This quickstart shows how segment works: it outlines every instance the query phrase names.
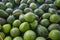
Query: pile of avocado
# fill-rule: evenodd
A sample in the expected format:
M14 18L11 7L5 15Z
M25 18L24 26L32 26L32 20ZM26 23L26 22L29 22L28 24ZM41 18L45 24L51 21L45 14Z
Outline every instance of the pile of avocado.
M60 0L0 0L0 40L60 40Z

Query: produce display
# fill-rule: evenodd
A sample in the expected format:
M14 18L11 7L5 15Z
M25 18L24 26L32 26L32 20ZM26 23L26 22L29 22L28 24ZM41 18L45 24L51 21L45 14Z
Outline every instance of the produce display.
M60 0L0 0L0 40L60 40Z

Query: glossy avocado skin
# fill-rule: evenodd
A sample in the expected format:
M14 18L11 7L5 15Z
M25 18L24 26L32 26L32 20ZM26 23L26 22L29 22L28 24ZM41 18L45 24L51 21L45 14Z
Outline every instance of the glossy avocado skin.
M0 40L2 39L5 40L60 40L60 0L0 0L0 38L1 36Z

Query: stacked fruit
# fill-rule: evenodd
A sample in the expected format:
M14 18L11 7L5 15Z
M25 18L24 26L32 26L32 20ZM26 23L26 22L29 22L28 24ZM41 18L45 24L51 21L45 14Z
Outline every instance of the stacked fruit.
M60 40L60 0L0 0L0 40Z

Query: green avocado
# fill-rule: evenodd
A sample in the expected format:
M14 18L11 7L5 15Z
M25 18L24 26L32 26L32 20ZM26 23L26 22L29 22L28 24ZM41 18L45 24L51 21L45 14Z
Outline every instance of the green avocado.
M9 14L5 11L1 9L0 10L0 17L7 17L8 15Z
M14 27L19 27L21 23L21 21L17 19L17 20L14 21L13 24Z
M30 29L29 26L28 22L23 22L19 27L19 28L21 32L25 32Z
M22 22L24 22L25 21L24 16L24 14L22 14L19 16L19 20Z
M14 5L10 2L7 2L6 5L7 8L12 8L13 6Z
M37 31L38 35L42 36L43 37L47 37L48 36L48 32L47 28L43 27L45 26L39 25L38 24Z
M50 24L48 19L42 19L40 22L40 24L44 26L48 26Z
M3 2L0 2L0 9L5 10L6 8L6 7Z
M59 16L60 17L58 14L54 14L50 16L50 22L54 23L58 23L60 20Z
M49 37L50 38L53 40L60 40L60 31L58 30L52 30L51 32L50 30Z
M7 18L7 22L11 24L14 22L15 18L13 15L11 15Z
M30 6L29 7L34 10L34 9L38 8L37 7L36 3L30 3Z
M13 15L16 17L20 17L18 16L23 13L23 11L19 9L17 9L13 11Z
M38 21L36 20L31 23L30 24L32 29L36 29L36 28L38 25Z
M0 18L0 24L2 25L6 23L6 20L4 18Z
M41 4L44 3L44 0L37 0L37 2Z
M33 22L35 20L36 16L34 13L30 12L29 12L24 15L24 19L28 22Z
M56 29L59 30L59 24L51 24L50 26L49 24L48 30L51 30L49 31L54 30Z
M47 40L43 37L37 37L36 40Z
M43 19L49 19L51 15L50 13L44 13L42 16Z
M26 13L34 11L30 8L25 8L24 11Z
M6 11L9 15L12 14L13 10L12 8L7 8Z
M54 3L55 6L60 7L60 0L55 0Z
M44 11L41 9L36 9L35 8L34 13L40 16L44 14Z
M12 39L14 40L23 40L23 38L19 36L14 38Z
M16 5L17 4L20 4L20 0L15 0Z
M12 37L8 36L3 39L5 40L12 40Z
M0 31L0 35L4 40L5 36L5 33L1 32Z
M4 24L2 28L4 33L8 33L7 34L10 32L11 26L10 24Z
M23 3L19 5L19 9L24 10L26 7L27 9L27 4Z
M10 35L13 37L16 37L20 35L20 33L19 29L15 27L16 28L12 28L10 31Z
M24 35L24 40L35 40L36 36L35 32L31 30L29 30L25 32Z

